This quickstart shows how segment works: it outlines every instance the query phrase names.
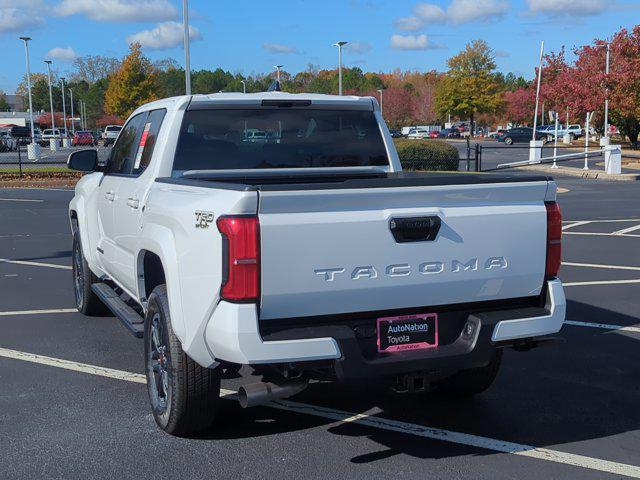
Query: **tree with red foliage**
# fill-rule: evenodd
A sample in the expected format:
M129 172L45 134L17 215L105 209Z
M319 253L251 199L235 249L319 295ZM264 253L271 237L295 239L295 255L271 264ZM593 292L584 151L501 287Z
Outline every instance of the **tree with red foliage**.
M505 92L504 97L506 105L505 114L507 121L517 124L525 124L531 121L532 119L535 106L535 90L530 87L521 87L512 92L510 91Z
M117 116L113 115L104 114L99 117L95 120L95 125L98 127L103 128L108 125L124 125L124 120Z
M37 124L42 128L52 128L51 121L51 113L50 112L46 113L43 113L37 117L33 122ZM64 122L63 121L63 117L62 113L58 112L54 112L54 117L55 127L59 128L63 127ZM68 117L68 123L70 120Z

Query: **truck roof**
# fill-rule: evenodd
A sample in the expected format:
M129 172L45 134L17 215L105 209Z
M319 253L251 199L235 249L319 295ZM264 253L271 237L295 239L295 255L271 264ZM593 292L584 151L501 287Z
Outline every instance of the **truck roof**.
M175 109L188 103L190 109L219 108L226 105L243 106L247 107L264 105L264 101L270 102L295 103L309 102L318 107L337 107L346 109L369 110L379 109L377 100L372 97L363 97L347 95L342 96L306 93L291 93L275 91L252 93L231 92L177 96L159 100L143 105L136 110L133 114L148 110L160 108Z

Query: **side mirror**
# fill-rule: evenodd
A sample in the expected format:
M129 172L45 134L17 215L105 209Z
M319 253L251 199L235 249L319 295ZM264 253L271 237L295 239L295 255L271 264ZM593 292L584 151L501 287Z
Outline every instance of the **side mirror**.
M98 158L97 151L92 149L85 150L82 150L71 153L68 158L67 165L69 169L74 170L88 172L92 172L96 170L98 163Z

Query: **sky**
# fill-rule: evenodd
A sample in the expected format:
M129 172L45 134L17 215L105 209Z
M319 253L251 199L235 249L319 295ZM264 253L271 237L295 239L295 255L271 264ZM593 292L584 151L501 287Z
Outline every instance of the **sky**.
M223 69L244 74L269 73L277 63L293 73L306 69L309 64L319 68L335 68L337 63L336 41L348 41L343 57L345 66L357 66L366 71L385 72L394 70L445 71L447 59L464 48L465 44L475 39L485 39L494 50L499 70L531 78L538 58L541 40L545 42L545 51L558 51L564 44L568 49L592 42L594 38L607 38L622 27L631 28L640 21L640 2L624 0L433 0L426 2L407 0L240 0L189 0L192 69ZM182 65L184 57L182 46L182 1L175 0L0 0L0 90L11 94L25 72L25 51L19 36L29 35L32 72L46 72L43 59L51 59L59 75L69 71L75 56L98 55L122 58L130 42L138 40L151 60L172 57Z

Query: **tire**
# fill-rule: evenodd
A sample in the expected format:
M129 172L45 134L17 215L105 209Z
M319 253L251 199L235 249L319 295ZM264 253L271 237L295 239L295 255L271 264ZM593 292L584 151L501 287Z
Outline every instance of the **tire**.
M575 140L575 136L572 132L571 134L569 134L570 141L573 142Z
M80 313L90 316L96 316L106 313L107 308L92 290L91 285L100 281L90 269L82 252L80 236L79 230L76 228L73 234L72 259L72 268L74 284L74 292L76 303L76 307Z
M507 145L512 145L513 143L513 139L510 137L505 137L504 142Z
M488 389L494 381L498 373L502 357L502 350L498 348L495 352L489 364L484 367L470 369L461 371L449 377L434 384L432 392L437 395L452 398L467 398L481 393Z
M149 397L154 418L159 428L172 435L183 436L206 429L213 424L220 402L220 369L210 369L202 367L195 362L182 350L180 341L175 335L171 325L166 286L160 285L154 289L149 298L144 330L145 370Z

